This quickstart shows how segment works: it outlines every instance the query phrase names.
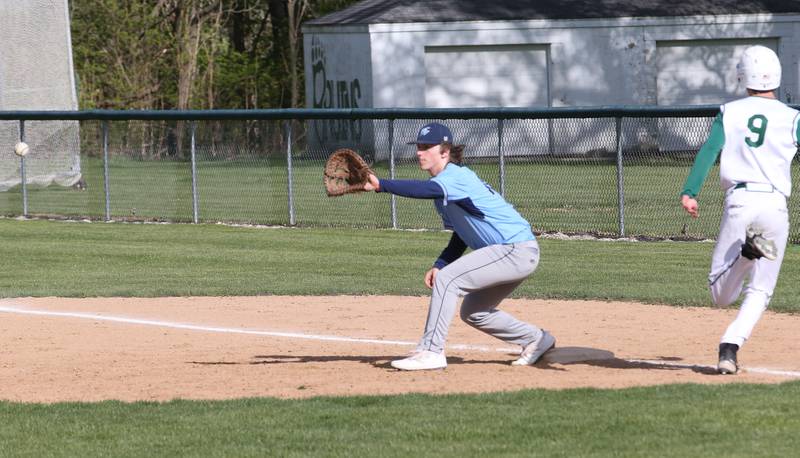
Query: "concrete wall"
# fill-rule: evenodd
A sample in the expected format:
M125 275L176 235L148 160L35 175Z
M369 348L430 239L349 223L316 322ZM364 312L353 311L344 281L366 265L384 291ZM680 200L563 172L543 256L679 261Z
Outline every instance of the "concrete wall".
M304 38L304 63L306 78L305 92L308 108L373 108L372 57L370 50L370 39L367 28L353 30L337 30L332 33L305 33ZM372 124L361 121L320 121L310 121L309 141L311 145L324 145L328 148L347 147L358 147L369 156L365 150L372 150L374 142Z

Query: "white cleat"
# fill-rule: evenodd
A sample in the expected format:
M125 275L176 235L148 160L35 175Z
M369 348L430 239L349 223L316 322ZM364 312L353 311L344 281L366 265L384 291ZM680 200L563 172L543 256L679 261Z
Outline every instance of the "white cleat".
M391 366L397 369L407 371L444 369L448 365L444 353L437 353L426 350L422 351L419 351L404 359L392 361Z
M538 339L527 345L523 350L519 358L511 363L512 365L519 366L523 366L532 365L536 363L544 353L555 347L556 339L549 332L542 330L542 336Z

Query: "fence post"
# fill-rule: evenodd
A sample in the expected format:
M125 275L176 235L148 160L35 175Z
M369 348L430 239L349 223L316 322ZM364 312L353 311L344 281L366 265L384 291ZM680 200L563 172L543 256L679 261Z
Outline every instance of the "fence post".
M505 164L503 146L503 134L504 120L501 118L497 120L498 122L498 146L499 168L499 178L500 194L505 198Z
M293 191L293 179L292 156L292 133L291 120L284 121L286 140L287 138L287 161L288 195L289 226L293 226L296 224L295 217Z
M25 156L20 156L20 165L21 187L22 192L23 216L26 217L28 216L28 199L27 190L26 169ZM19 141L24 143L25 139L25 129L24 120L19 120Z
M389 175L390 179L395 179L395 161L393 143L394 145L394 119L389 119L388 131L389 151ZM396 197L394 194L390 194L391 218L392 228L397 230L397 220Z
M110 196L109 175L108 152L109 125L107 119L102 122L102 132L103 154L104 189L105 205L105 211L104 220L109 222L111 218L110 211Z
M624 178L623 167L622 144L622 118L618 116L615 118L616 130L617 180L618 202L618 216L619 234L622 238L625 236L624 205Z
M197 183L196 160L196 121L192 121L190 125L190 133L191 141L190 145L191 159L191 183L192 199L193 219L193 223L196 224L199 222L199 211L198 192Z

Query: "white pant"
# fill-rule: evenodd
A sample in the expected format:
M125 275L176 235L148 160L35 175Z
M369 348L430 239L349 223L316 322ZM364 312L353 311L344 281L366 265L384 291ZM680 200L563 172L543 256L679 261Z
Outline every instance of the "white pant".
M709 283L713 303L722 306L729 305L737 300L743 292L744 298L737 317L728 327L721 340L724 343L732 343L741 347L750 336L754 327L769 303L776 285L788 236L789 225L786 198L777 191L769 192L748 191L744 188L729 190L725 200L720 232L713 252ZM763 230L762 236L773 241L777 249L777 259L771 261L766 259L750 260L741 255L741 246L745 241L747 227L752 224Z

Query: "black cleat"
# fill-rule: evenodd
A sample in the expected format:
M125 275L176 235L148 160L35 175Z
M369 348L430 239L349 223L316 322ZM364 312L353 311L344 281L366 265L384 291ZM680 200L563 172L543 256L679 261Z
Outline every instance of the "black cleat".
M719 346L719 360L717 368L717 372L720 374L736 374L738 371L737 357L738 345L730 343L721 343Z
M741 252L744 257L752 260L759 259L763 257L769 260L773 260L777 258L777 249L773 241L765 238L762 234L762 231L752 226L748 226L745 241L741 248Z

